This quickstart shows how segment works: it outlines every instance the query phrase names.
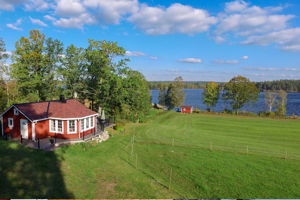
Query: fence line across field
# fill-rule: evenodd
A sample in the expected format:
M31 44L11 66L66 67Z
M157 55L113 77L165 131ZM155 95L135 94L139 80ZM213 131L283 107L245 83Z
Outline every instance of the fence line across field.
M201 148L208 149L212 151L221 151L239 153L253 155L253 154L258 155L264 155L281 158L289 159L300 160L300 154L290 151L281 148L277 151L268 150L262 147L256 147L255 145L251 146L251 144L247 145L242 144L238 143L231 143L227 145L223 144L214 143L214 141L213 140L203 141L195 143L180 141L182 140L174 138L158 137L157 134L155 138L141 139L137 137L131 139L133 140L137 143L152 144L165 145L177 147ZM132 148L131 152L133 153L133 141L132 144Z

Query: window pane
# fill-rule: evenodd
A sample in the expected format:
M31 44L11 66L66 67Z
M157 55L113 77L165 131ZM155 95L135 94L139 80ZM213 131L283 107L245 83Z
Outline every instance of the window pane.
M70 120L69 123L69 131L71 132L75 132L75 120Z
M85 119L86 129L90 128L89 127L89 122L88 118Z
M58 121L58 132L62 132L63 131L62 127L63 127L62 123L63 125L63 121L59 120Z
M56 127L55 121L56 122L55 120L50 120L51 126L51 131L55 131Z
M81 123L81 131L85 130L84 129L84 120L82 118Z
M91 116L90 118L90 126L92 129L93 125L93 121Z

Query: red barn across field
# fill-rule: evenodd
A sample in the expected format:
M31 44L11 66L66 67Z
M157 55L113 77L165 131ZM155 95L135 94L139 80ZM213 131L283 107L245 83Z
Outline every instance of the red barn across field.
M191 106L181 106L181 112L184 113L192 113L193 109L193 107Z
M16 104L13 105L0 115L1 123L2 135L6 134L14 137L27 139L34 140L46 138L48 136L66 139L79 138L95 132L97 128L97 119L98 113L95 112L85 107L85 106L75 99L69 99L65 100L62 96L60 100L30 103Z

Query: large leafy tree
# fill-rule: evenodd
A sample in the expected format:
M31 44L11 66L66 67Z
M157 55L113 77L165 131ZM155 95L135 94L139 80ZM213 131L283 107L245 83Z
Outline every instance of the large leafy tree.
M116 42L105 41L101 41L89 40L89 45L85 53L86 65L85 88L84 92L86 98L92 102L92 109L97 110L98 106L102 106L111 114L117 113L120 109L121 105L120 100L122 95L120 89L122 86L122 77L127 68L126 62L129 60L120 58L126 54L124 48L118 46Z
M165 106L166 102L166 88L164 84L162 83L161 82L159 89L158 103L161 105Z
M145 116L149 111L151 107L151 102L150 95L149 86L145 78L140 72L132 70L128 70L126 73L126 76L123 80L122 97L123 95L122 104L122 108L121 113L124 117L133 121L143 121L143 120Z
M40 33L39 30L31 30L29 36L30 37L21 37L21 39L16 42L15 46L16 48L12 57L11 71L10 73L12 78L16 80L18 91L19 101L41 101L53 98L57 95L55 91L56 89L56 82L57 80L56 75L57 69L59 65L63 49L62 44L57 40L53 40L50 38L46 40L45 35Z
M215 106L219 98L220 90L220 89L219 85L215 82L210 82L206 84L206 86L204 90L203 97L203 101L206 106L207 106L209 111Z
M83 91L84 87L85 73L85 61L84 54L85 52L83 48L79 48L75 47L72 43L66 50L62 57L62 64L59 68L59 73L62 77L62 82L65 88L64 93L67 98L73 98L75 93L79 94ZM78 96L84 96L86 95L82 94Z
M277 105L276 114L280 116L285 116L286 114L286 110L287 98L287 94L284 90L280 90L278 94L279 99L278 99L276 103Z
M258 100L259 91L256 87L254 83L253 83L248 79L242 76L237 76L232 78L229 82L224 85L224 90L223 97L225 101L229 101L231 106L232 106L232 109L238 112L240 108L242 108L245 104L249 103L253 103Z
M5 44L1 37L0 39L0 113L2 113L6 107L8 103L8 96L7 92L8 90L7 85L4 80L5 77L4 77L7 72L7 70L6 59L8 58L8 54L6 52Z
M268 112L272 112L272 108L276 105L276 100L278 96L278 92L270 91L265 91L264 94L264 98L266 106L267 104Z
M186 93L182 90L183 88L183 80L181 76L174 78L174 82L169 85L168 88L166 95L165 103L169 110L176 108L174 107L178 107L182 105L183 105L185 98Z

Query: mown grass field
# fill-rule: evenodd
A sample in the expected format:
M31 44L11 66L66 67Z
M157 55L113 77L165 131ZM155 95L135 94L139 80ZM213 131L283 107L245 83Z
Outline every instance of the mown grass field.
M184 114L172 112L161 112L146 123L140 124L127 124L124 133L114 132L112 137L106 142L99 144L93 143L68 146L52 152L46 152L25 148L17 144L0 140L0 198L14 197L31 198L173 198L300 198L300 120L280 120L252 117L244 117L202 114ZM172 168L171 183L170 185L170 172ZM134 144L131 143L134 135Z

